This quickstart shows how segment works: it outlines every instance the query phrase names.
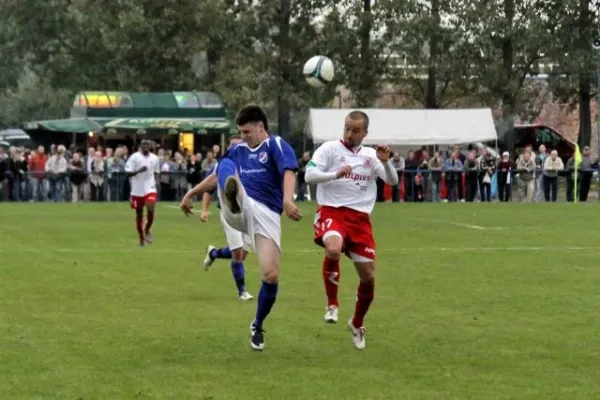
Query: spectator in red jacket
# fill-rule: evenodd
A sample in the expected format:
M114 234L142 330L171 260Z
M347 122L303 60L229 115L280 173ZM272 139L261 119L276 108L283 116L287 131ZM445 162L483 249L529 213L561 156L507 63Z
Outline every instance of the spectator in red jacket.
M29 170L31 179L32 195L32 201L45 201L47 198L47 187L45 170L45 166L48 158L45 152L44 146L39 146L36 152L32 154L29 160Z

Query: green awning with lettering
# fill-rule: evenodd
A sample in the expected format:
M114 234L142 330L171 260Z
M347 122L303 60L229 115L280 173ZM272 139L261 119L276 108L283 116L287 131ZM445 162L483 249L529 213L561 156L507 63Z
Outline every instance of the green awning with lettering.
M44 131L74 133L87 133L91 132L98 133L105 132L108 130L120 132L135 132L142 129L148 132L167 133L193 132L197 134L218 133L229 133L232 127L229 121L225 119L180 118L72 118L72 119L38 121L25 123L22 128L26 131Z
M182 131L199 131L204 130L208 131L215 130L221 131L230 129L230 123L224 119L205 119L183 118L121 118L114 119L104 124L105 129L113 128L118 130L121 129L135 130L140 129L150 130L157 129L174 129Z
M102 121L96 121L85 118L75 118L73 119L49 120L42 121L28 122L23 125L23 129L26 131L46 131L72 133L84 133L101 131L103 127Z

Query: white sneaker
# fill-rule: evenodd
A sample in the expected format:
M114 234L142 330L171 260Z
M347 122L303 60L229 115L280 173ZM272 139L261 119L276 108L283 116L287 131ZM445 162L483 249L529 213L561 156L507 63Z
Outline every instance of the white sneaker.
M211 252L217 248L209 244L206 251L206 256L203 262L203 263L205 270L208 270L212 265L214 261L215 260L210 257Z
M350 319L348 323L348 327L351 332L352 332L353 338L352 340L355 348L358 350L364 350L366 346L365 333L365 328L363 327L358 328L354 327L352 323L352 319Z
M253 297L249 292L245 291L239 296L240 301L241 300L244 301L248 301L253 299Z
M338 322L338 307L332 305L327 307L325 316L324 317L325 322L329 324L334 324Z

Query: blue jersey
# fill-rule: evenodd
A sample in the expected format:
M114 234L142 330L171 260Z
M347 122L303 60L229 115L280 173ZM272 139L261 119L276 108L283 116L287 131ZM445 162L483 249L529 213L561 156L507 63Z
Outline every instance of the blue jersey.
M223 156L234 162L242 184L248 196L258 202L263 204L276 213L281 214L283 210L283 177L286 170L296 171L298 167L296 156L291 146L280 137L272 135L255 148L251 148L244 142L238 144L228 150Z
M211 167L206 176L208 177L209 176L215 172L218 165L218 163L214 165L216 166ZM220 201L218 195L216 201L217 202L216 206L219 210L221 208L220 205ZM216 189L211 192L211 195L215 195L213 194L218 190Z

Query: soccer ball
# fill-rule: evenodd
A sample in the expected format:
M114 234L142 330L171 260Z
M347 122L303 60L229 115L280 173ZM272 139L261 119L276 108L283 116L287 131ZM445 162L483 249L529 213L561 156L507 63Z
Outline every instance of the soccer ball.
M308 83L314 87L321 87L331 82L334 76L334 64L328 57L322 56L314 56L306 62L303 68L303 73Z

